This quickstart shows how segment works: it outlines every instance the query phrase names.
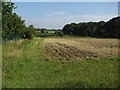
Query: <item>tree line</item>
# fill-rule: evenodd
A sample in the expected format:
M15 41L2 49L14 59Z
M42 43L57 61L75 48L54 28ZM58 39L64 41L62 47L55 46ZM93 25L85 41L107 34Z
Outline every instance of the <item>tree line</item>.
M9 2L2 2L2 35L3 37L10 36L19 35L24 38L29 38L30 39L34 38L35 33L35 29L33 25L31 25L27 27L26 28L25 21L26 20L22 20L20 16L19 16L15 13L13 13L13 10L17 8L14 4L15 3Z
M119 16L114 18L113 18L106 22L102 21L98 22L84 22L76 24L77 23L73 23L65 25L60 33L61 37L64 34L72 35L85 36L95 37L110 38L120 38L120 18ZM26 20L22 20L22 18L15 13L13 13L13 10L17 8L14 4L15 3L9 2L2 2L2 35L3 37L15 35L19 35L24 38L26 38L33 39L35 35L35 32L40 30L40 31L44 33L48 29L35 29L33 25L31 25L27 27L26 28L25 21ZM57 31L56 34L58 33ZM53 30L55 30L54 28Z
M114 18L113 18L106 22L102 21L98 22L86 22L75 24L77 23L73 23L65 25L62 30L64 34L72 35L87 36L93 37L108 38L120 38L120 18L119 16Z

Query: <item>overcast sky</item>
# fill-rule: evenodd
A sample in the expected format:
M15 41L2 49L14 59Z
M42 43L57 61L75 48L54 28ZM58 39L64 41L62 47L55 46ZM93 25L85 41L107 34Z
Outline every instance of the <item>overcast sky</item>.
M15 4L18 8L15 10L13 11L15 12L24 19L27 26L32 24L37 28L46 28L50 29L54 28L56 29L63 28L64 25L70 23L88 22L91 21L107 21L112 18L118 16L118 2L15 2ZM93 1L91 0L85 0L88 1ZM110 0L108 1L112 1L114 0ZM117 1L119 0L115 0L113 1ZM30 1L32 0L28 0ZM95 0L97 1L99 0ZM18 1L20 0L17 0Z

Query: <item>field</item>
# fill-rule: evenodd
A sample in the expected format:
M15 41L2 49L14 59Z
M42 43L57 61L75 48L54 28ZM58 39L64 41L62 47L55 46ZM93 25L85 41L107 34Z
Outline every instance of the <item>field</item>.
M77 38L79 39L45 39L44 45L45 43L46 52L48 52L49 56L52 56L50 57L55 58L61 60L73 60L71 59L75 60L83 58L87 58L91 57L96 58L113 57L117 57L118 55L118 40L109 40L93 39L86 39L80 38L82 39Z
M48 31L49 34L54 34L56 32L54 31ZM35 31L40 33L42 32L40 31ZM46 31L45 32L46 34Z
M120 58L118 58L118 40L116 39L107 39L85 38L54 38L38 38L38 37L33 40L20 40L16 42L6 43L5 42L2 46L2 53L3 51L2 60L3 64L2 71L3 72L2 76L3 83L2 81L3 88L116 88L119 86L118 77L119 73L118 72L118 61Z
M48 31L48 32L47 34L45 30L45 33L41 33L41 31L36 31L36 35L34 36L39 37L44 37L48 36L46 37L50 36L54 36L55 35L55 31Z
M48 33L53 34L56 32L54 31L48 31Z

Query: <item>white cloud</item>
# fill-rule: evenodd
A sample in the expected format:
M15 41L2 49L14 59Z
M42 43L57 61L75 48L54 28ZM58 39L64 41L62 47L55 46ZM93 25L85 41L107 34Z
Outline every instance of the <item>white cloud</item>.
M63 15L67 12L56 12L48 14L45 16L54 16Z
M106 21L107 21L112 18L118 16L113 14L112 14L109 14L105 15L77 15L69 16L65 17L66 20L76 22L81 22L79 21L83 22L96 21L96 22L99 21L103 21L101 20Z
M61 28L62 29L64 25L72 23L88 22L92 21L92 22L107 21L108 21L114 17L116 17L118 16L113 14L110 14L106 15L100 15L102 16L98 15L100 16L96 15L79 15L65 16L54 17L42 18L38 18L40 19L36 18L32 19L30 18L25 20L27 25L33 24L34 26L38 28L38 27L43 28L49 28L47 29L51 28L55 28L56 29Z

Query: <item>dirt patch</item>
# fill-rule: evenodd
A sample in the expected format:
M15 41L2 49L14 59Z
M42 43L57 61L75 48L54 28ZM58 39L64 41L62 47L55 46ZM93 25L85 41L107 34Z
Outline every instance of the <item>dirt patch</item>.
M71 59L75 60L76 59L87 58L91 57L96 58L111 57L118 57L118 42L117 38L116 40L108 39L110 40L102 39L84 39L81 38L77 39L45 39L44 44L46 52L50 57L58 60L71 60Z

